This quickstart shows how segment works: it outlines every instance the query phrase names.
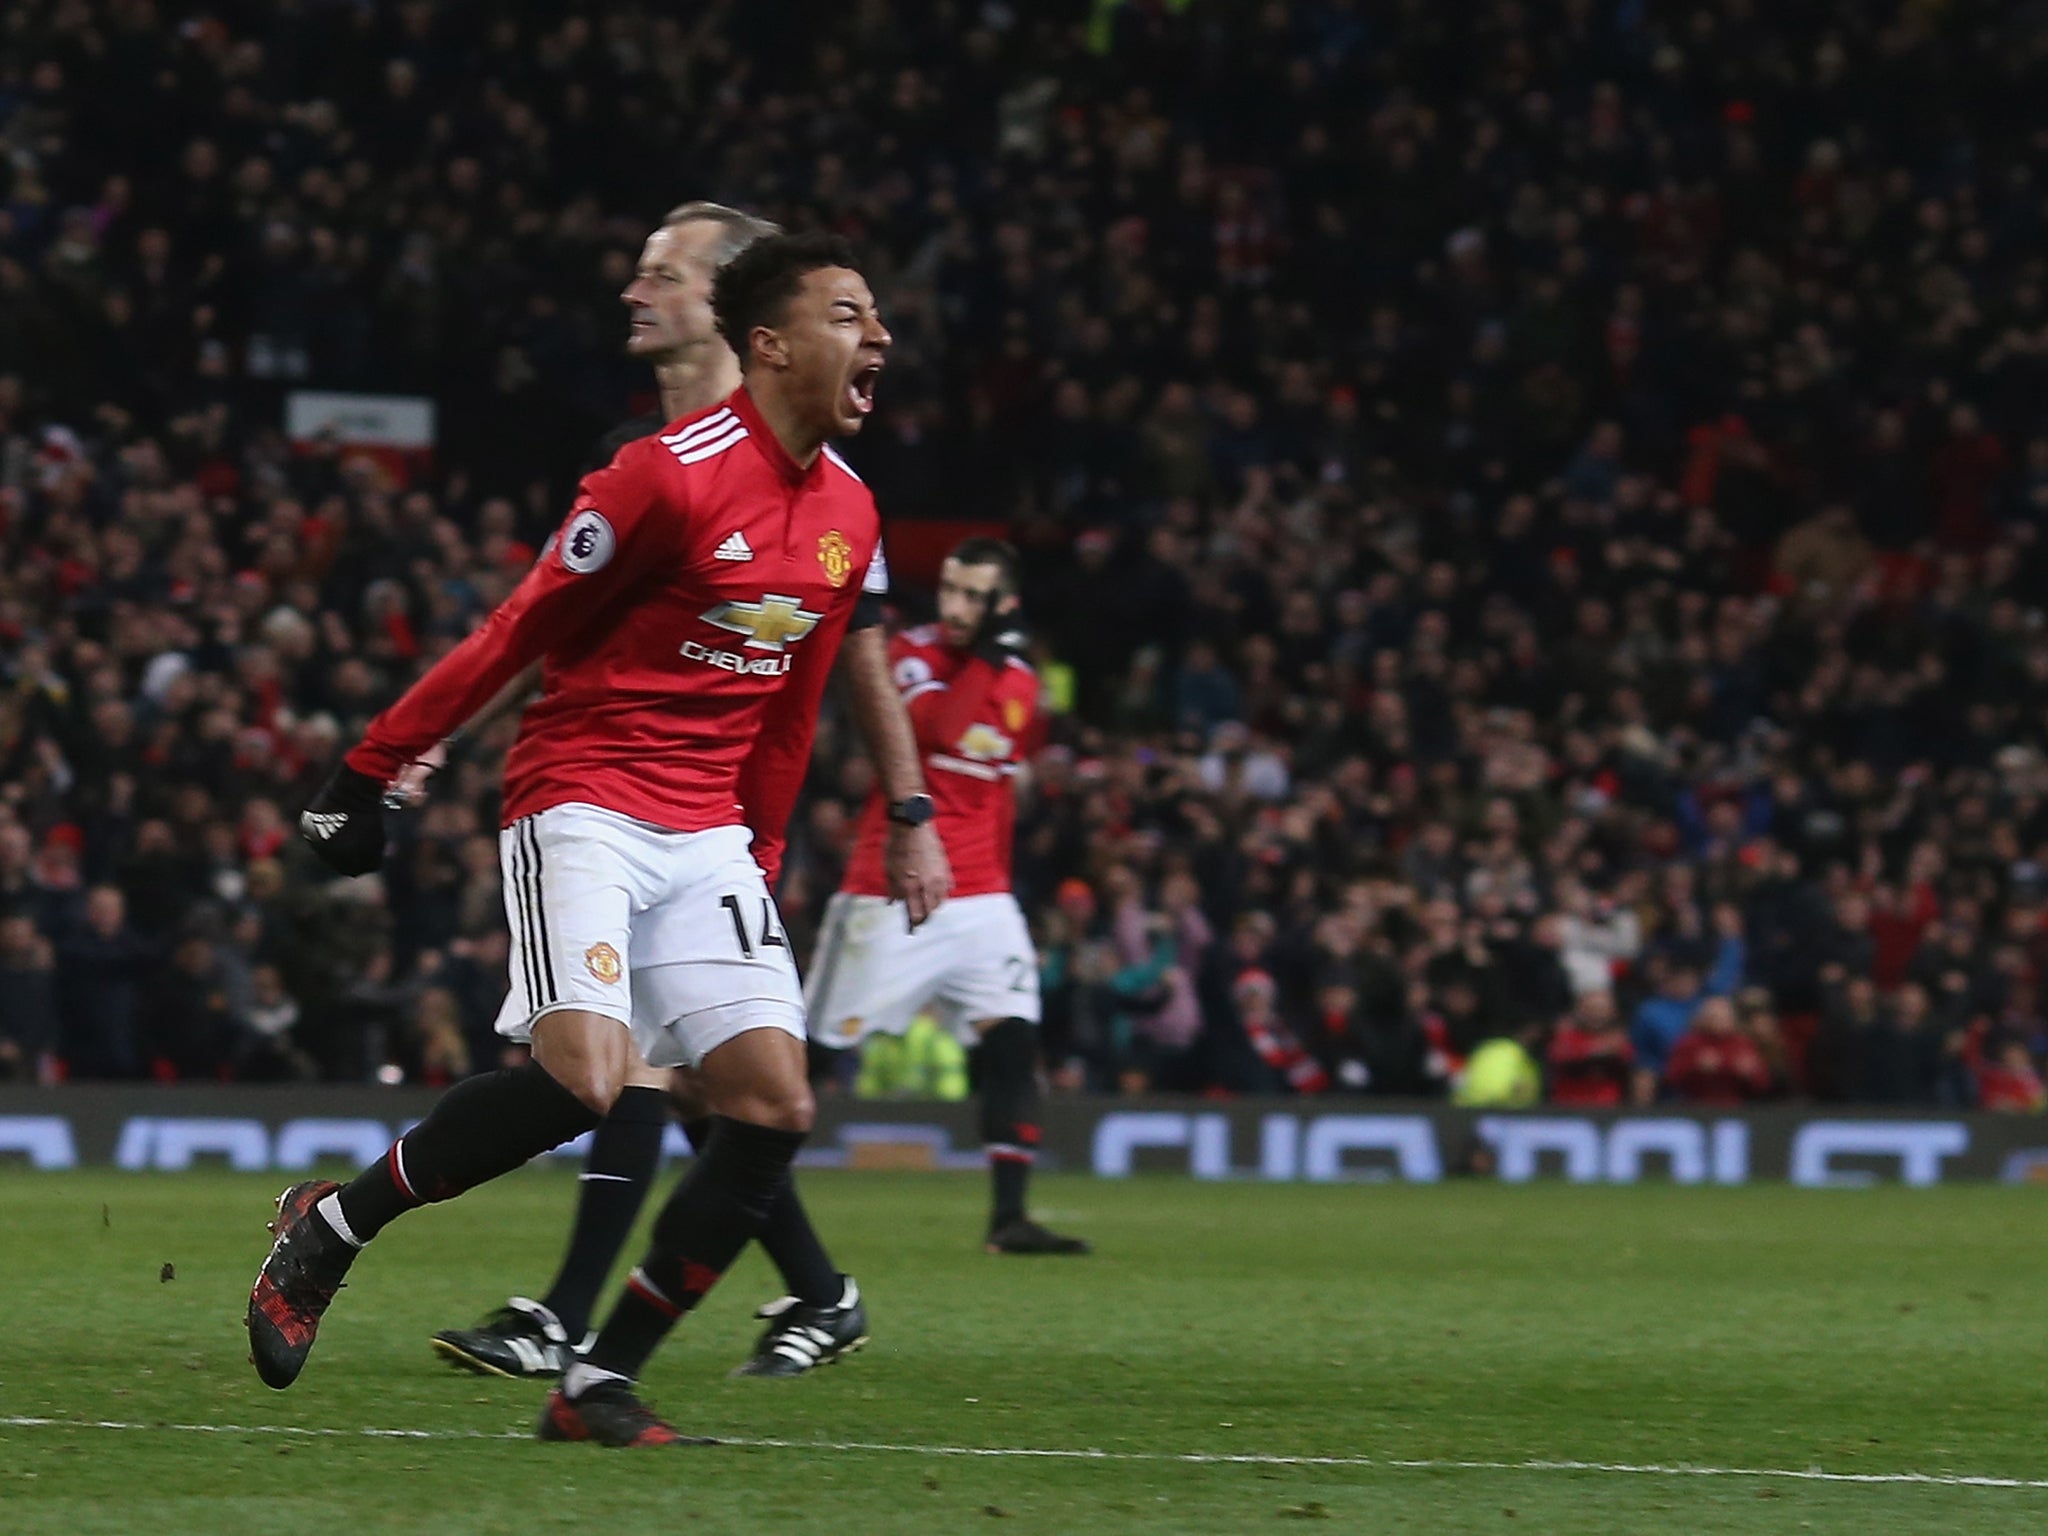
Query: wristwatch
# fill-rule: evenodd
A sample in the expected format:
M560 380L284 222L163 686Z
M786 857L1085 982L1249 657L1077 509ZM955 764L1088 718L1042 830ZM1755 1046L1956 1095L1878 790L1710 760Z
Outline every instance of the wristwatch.
M935 812L934 802L929 794L920 793L911 795L890 804L887 808L887 816L890 821L902 826L915 828L925 825L933 819Z

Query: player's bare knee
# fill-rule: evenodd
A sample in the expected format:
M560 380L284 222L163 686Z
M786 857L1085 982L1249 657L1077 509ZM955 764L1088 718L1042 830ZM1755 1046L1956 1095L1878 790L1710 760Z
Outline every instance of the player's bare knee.
M602 1015L569 1010L542 1018L533 1028L534 1058L551 1077L597 1115L607 1114L625 1086L638 1058L624 1025Z
M800 1077L793 1082L762 1082L751 1085L743 1091L726 1095L714 1107L719 1114L766 1128L808 1135L815 1121L815 1099L807 1082Z
M600 1114L608 1114L625 1086L622 1080L613 1074L600 1071L591 1074L581 1082L572 1086L572 1090L582 1102Z
M602 1062L585 1058L561 1065L542 1063L557 1081L587 1107L599 1115L607 1114L624 1086L623 1075Z
M814 1125L816 1116L816 1101L807 1081L799 1081L773 1102L779 1116L775 1122L776 1128L808 1136Z

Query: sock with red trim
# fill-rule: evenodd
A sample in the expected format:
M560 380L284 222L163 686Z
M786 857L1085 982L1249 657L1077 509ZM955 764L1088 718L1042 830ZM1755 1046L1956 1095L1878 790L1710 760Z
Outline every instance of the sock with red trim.
M981 1131L990 1166L992 1186L991 1231L1025 1218L1028 1182L1038 1138L1038 1026L1019 1018L1005 1018L988 1027L977 1047L976 1066L981 1105Z
M844 1294L846 1277L834 1267L791 1181L786 1181L774 1199L757 1240L783 1279L788 1291L804 1304L822 1307L836 1306ZM709 1117L683 1122L683 1129L695 1152L701 1153L710 1139Z
M763 1226L805 1136L714 1115L711 1133L697 1158L656 1219L647 1255L633 1273L586 1359L588 1370L571 1378L568 1389L573 1397L589 1381L611 1376L634 1379L675 1322L698 1303Z
M509 1171L596 1126L600 1118L534 1060L524 1065L466 1079L449 1090L420 1123L394 1143L386 1155L320 1204L321 1214L338 1234L359 1247L369 1241L396 1217L420 1205L446 1200Z

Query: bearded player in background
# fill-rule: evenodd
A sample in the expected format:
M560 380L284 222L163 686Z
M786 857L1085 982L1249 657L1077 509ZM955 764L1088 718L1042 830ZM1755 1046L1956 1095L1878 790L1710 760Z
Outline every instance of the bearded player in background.
M1026 1192L1038 1138L1040 979L1027 923L1010 888L1015 773L1037 722L1039 680L1026 660L1019 610L1017 554L1003 541L976 537L958 545L941 565L937 623L906 631L890 643L891 672L912 721L932 794L913 814L932 814L955 877L945 909L913 932L891 914L885 852L894 817L903 813L879 792L867 806L842 888L828 905L805 994L813 1036L831 1046L852 1046L876 1033L902 1035L918 1014L929 1011L970 1050L993 1194L985 1248L1000 1254L1085 1254L1087 1242L1050 1231L1027 1216Z

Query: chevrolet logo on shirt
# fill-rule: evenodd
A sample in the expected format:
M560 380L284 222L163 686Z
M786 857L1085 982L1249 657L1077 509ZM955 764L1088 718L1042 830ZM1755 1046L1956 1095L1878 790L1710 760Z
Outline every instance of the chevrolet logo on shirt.
M1009 758L1015 745L1012 739L993 727L983 724L975 724L961 737L956 749L962 756L979 761L1003 762Z
M708 622L727 631L744 636L747 647L777 652L783 651L788 643L806 637L821 619L822 614L805 610L797 599L776 595L766 595L758 602L728 601L704 613L702 617Z

